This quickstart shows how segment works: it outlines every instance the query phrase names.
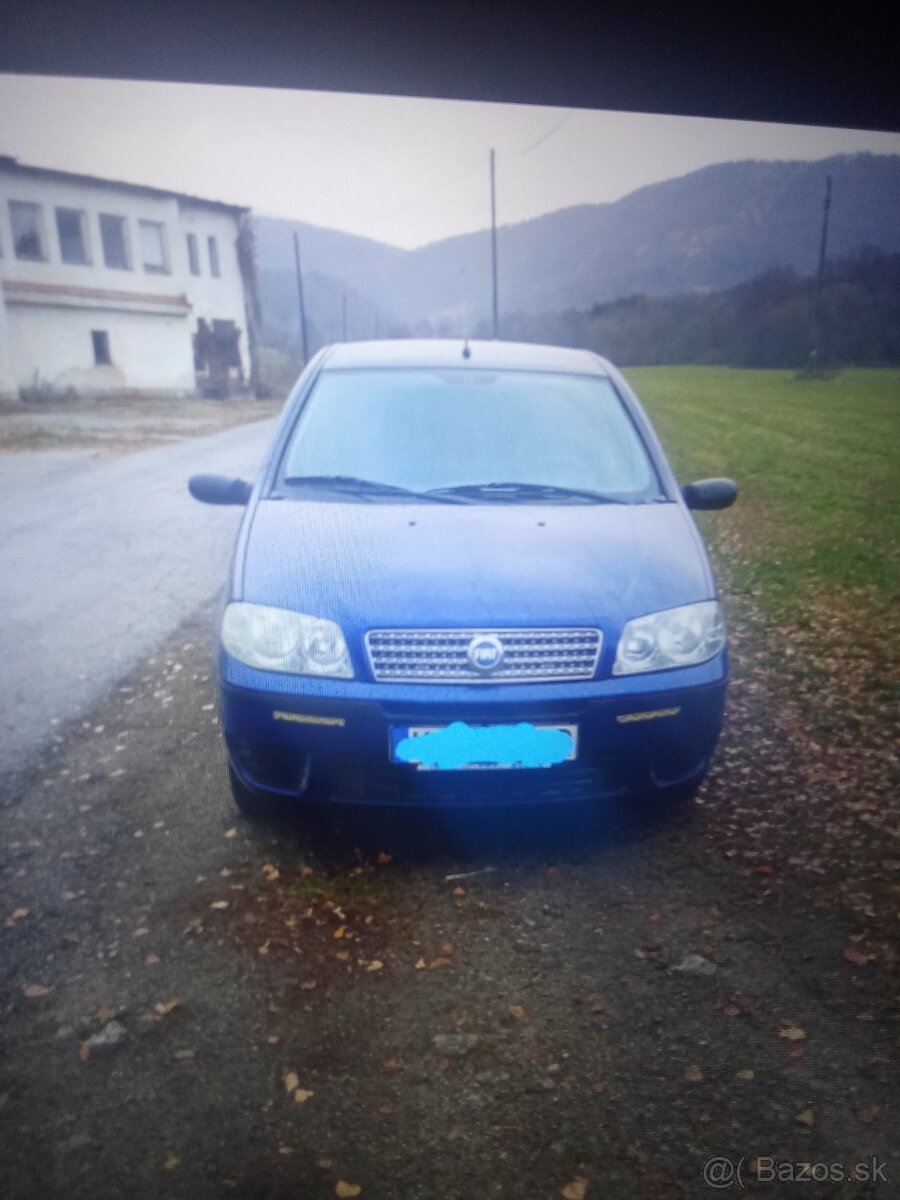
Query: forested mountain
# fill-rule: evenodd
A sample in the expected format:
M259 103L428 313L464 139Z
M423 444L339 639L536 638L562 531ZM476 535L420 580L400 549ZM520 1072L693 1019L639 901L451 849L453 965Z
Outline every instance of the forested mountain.
M803 275L816 268L826 176L833 178L830 255L843 258L869 246L900 253L900 156L861 154L808 162L751 161L719 164L640 189L613 203L572 207L498 230L500 314L583 310L633 294L655 297L719 291L774 269L791 269ZM323 341L340 337L341 294L348 292L348 338L403 332L472 333L491 310L489 231L459 236L410 251L315 226L261 217L256 219L261 298L266 329L282 338L297 328L292 232L298 230L305 269L321 280L310 296L309 314Z
M636 294L584 310L572 309L562 312L509 314L503 333L511 340L590 348L622 366L673 364L716 364L755 367L801 368L808 365L812 348L817 347L818 365L827 368L846 365L879 366L900 364L900 254L887 255L872 248L850 258L833 260L828 264L820 294L815 276L801 276L790 268L778 268L722 291L658 297ZM476 335L490 337L488 323L482 323Z

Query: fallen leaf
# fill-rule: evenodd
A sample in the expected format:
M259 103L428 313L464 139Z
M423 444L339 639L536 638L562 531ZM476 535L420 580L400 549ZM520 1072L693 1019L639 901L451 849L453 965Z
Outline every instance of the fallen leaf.
M284 1145L278 1147L279 1154L287 1156L291 1155L295 1153L294 1148Z
M342 925L334 929L332 936L335 939L341 939L345 937L346 931L346 926Z
M808 1127L812 1126L814 1123L814 1116L811 1109L807 1109L795 1115L794 1119L795 1123Z
M170 1153L165 1160L164 1167L165 1170L173 1170L180 1164L180 1158L174 1154Z
M295 1090L293 1094L294 1101L298 1103L304 1103L314 1095L314 1092L310 1090L305 1090L298 1087Z
M301 983L301 991L311 991L315 989L317 985L316 981L312 980L308 980Z
M517 1020L521 1020L525 1018L525 1011L523 1007L519 1005L510 1005L508 1008L508 1012L511 1017Z
M796 1026L791 1025L784 1028L779 1031L779 1037L783 1038L790 1041L800 1041L806 1039L806 1034L804 1030Z
M342 961L349 961L350 957L350 952L346 950L336 951L335 957L339 960Z
M28 916L30 909L21 906L12 912L11 917L12 921L20 920Z
M209 908L216 910L223 910L229 908L229 901L225 900L219 900L211 903Z
M362 1189L359 1185L347 1182L343 1180L338 1180L335 1187L335 1194L342 1200L351 1200L361 1194Z
M102 1006L96 1010L96 1018L100 1023L104 1024L112 1020L115 1016L115 1010L106 1006Z
M266 942L259 946L257 951L259 955L264 956L268 955L270 947L270 942L268 939Z
M146 965L154 965L160 963L160 958L154 953L149 953L144 960Z
M377 959L369 962L365 970L372 972L377 971L382 969L384 965L382 961Z
M689 1065L684 1072L684 1078L687 1082L696 1083L702 1082L704 1077L702 1070L698 1065Z
M415 964L415 970L422 970L426 969L426 963L423 958L419 958Z
M454 944L450 942L443 943L441 948L444 954L451 955L454 951Z
M299 875L303 878L307 878L313 875L315 870L308 866L304 866L299 869Z
M299 1075L294 1071L288 1071L284 1076L283 1081L286 1092L291 1093L299 1087Z
M384 852L380 852L377 857L377 863L380 865L388 865L392 860L392 855Z
M224 838L232 839L237 836L237 828L233 827L224 832Z
M744 1069L736 1072L735 1078L742 1081L750 1081L754 1079L755 1075L754 1071L751 1069Z
M461 886L457 886L452 889L451 894L455 896L462 896L466 894L466 890Z
M776 874L775 870L772 866L765 864L754 867L753 869L755 873L766 876L771 876Z
M402 1062L395 1058L389 1058L383 1063L384 1069L391 1071L402 1069Z
M871 956L867 953L855 947L850 946L843 950L842 955L845 960L856 965L867 965L871 960Z
M43 985L32 983L24 986L22 990L24 995L28 998L39 998L48 995L52 989Z
M164 1002L158 1002L154 1004L154 1011L161 1016L166 1016L179 1007L181 1003L179 999L174 999Z
M561 1189L561 1194L565 1200L584 1200L587 1192L588 1181L584 1176L576 1175L572 1180Z
M443 967L452 965L450 959L445 957L436 957L429 965L429 969L434 970Z
M265 863L261 869L263 875L267 881L272 882L276 881L280 876L280 870L271 863Z
M91 1052L91 1046L87 1040L80 1045L79 1052L79 1057L80 1061L85 1062L90 1058Z

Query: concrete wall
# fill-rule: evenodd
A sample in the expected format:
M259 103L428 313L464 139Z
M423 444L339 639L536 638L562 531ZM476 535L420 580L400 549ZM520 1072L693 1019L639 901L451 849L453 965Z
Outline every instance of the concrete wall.
M192 325L195 330L198 317L205 319L208 323L215 319L233 321L241 331L240 350L245 378L249 372L249 361L243 281L240 272L236 246L238 227L236 220L229 214L202 208L181 200L179 204L182 251L185 257L186 293L192 308ZM195 233L198 243L200 263L200 276L191 275L188 268L186 235L189 231ZM218 279L211 275L207 240L209 236L215 237L218 247L221 275Z
M11 348L9 343L7 315L5 305L0 293L0 399L12 398L17 393L17 386L12 366L11 355Z
M0 163L0 282L3 286L7 335L4 349L4 321L0 317L0 394L12 384L28 388L36 377L45 384L84 391L120 388L147 391L193 392L195 385L192 342L198 319L233 321L241 331L240 347L245 376L249 369L243 287L235 245L238 229L236 214L169 196L147 195L117 186L31 174ZM44 261L21 260L15 256L8 201L13 200L41 204ZM59 206L85 212L88 264L62 262L55 210ZM130 257L128 270L105 266L99 227L100 212L125 218ZM142 262L139 220L159 221L165 229L166 273L146 271ZM104 330L109 336L112 367L96 367L91 330ZM190 273L186 232L196 233L200 255L200 276ZM217 279L210 272L207 237L217 239L221 274Z
M179 317L96 308L55 309L28 304L14 304L7 309L13 375L19 387L44 386L86 393L135 390L191 394L195 384L193 356L185 315ZM95 366L91 330L107 331L112 366Z

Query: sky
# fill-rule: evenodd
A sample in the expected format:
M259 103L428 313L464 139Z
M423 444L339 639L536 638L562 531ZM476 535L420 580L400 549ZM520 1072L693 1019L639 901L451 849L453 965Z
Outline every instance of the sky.
M0 75L0 151L30 164L124 180L252 207L259 213L301 220L409 248L486 227L490 223L489 152L496 149L497 223L511 224L571 205L615 200L639 187L717 162L745 159L816 159L843 152L900 153L900 134L550 107L206 85Z

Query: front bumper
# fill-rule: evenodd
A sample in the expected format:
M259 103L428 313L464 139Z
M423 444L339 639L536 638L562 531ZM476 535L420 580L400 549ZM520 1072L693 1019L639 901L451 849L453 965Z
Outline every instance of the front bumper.
M346 802L396 805L475 804L635 795L693 785L705 775L721 730L728 668L724 654L700 666L646 675L573 684L499 685L495 688L429 685L392 685L269 674L241 665L222 652L219 665L221 720L231 763L242 784L257 792L290 799L308 795ZM552 767L521 770L418 771L414 765L390 762L390 731L393 726L448 724L456 720L476 724L577 724L578 758Z

